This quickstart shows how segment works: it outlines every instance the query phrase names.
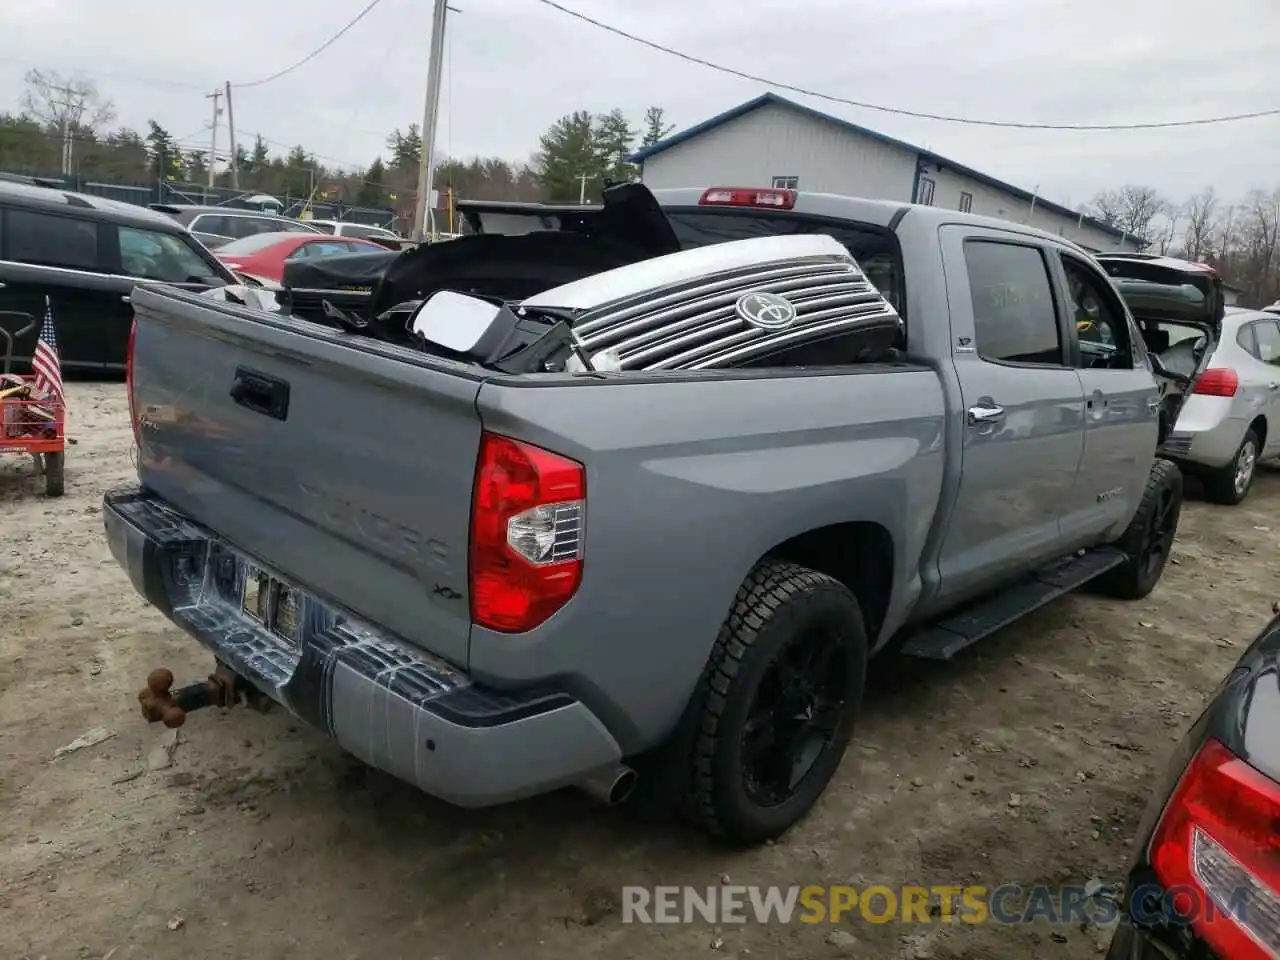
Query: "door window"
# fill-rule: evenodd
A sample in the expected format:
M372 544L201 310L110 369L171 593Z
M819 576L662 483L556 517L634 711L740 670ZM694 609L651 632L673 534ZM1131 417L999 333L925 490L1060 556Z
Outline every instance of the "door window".
M1061 259L1068 284L1069 298L1068 302L1081 350L1081 366L1091 368L1133 369L1133 361L1128 322L1123 306L1110 282L1100 278L1096 271L1070 255L1062 254Z
M999 241L971 240L965 243L965 255L973 309L977 352L983 359L1006 363L1063 365L1063 348L1049 273L1042 251L1036 247Z
M122 271L127 276L169 283L182 283L197 282L212 275L213 270L182 237L143 229L118 227Z
M1280 366L1280 326L1274 321L1262 321L1254 324L1259 359L1266 363Z
M73 217L47 214L24 210L11 209L5 212L6 258L18 262L39 265L96 271L101 269L98 251L98 223Z

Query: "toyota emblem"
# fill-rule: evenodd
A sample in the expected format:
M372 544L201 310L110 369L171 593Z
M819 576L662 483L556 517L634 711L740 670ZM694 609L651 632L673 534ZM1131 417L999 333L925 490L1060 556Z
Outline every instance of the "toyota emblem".
M737 299L735 306L735 313L750 325L766 330L781 330L790 326L796 320L796 311L794 305L780 295L764 291L755 291L744 294Z

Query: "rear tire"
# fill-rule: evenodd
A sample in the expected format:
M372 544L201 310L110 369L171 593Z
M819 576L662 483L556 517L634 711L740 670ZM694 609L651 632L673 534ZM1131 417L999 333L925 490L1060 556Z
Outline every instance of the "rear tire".
M1135 600L1147 597L1158 583L1167 564L1176 532L1183 496L1183 476L1177 465L1167 460L1157 459L1151 468L1142 500L1126 531L1114 545L1126 555L1125 561L1100 576L1093 584L1102 592L1121 599Z
M43 467L46 489L46 497L61 497L64 493L64 465L65 455L63 451L43 454Z
M1206 498L1212 502L1224 505L1237 505L1245 499L1254 481L1260 445L1259 438L1253 429L1248 429L1234 458L1227 466L1205 472L1203 479Z
M867 643L861 610L852 592L834 578L792 563L764 560L744 581L715 643L694 704L697 721L685 807L687 816L712 834L734 844L755 844L782 834L809 812L835 773L850 739L866 675Z

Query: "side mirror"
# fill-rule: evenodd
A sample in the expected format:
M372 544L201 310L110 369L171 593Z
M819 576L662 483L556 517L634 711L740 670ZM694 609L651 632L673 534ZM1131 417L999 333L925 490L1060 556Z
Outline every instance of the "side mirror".
M453 352L466 354L476 349L502 309L489 301L444 289L433 294L421 303L408 320L410 331L428 341Z

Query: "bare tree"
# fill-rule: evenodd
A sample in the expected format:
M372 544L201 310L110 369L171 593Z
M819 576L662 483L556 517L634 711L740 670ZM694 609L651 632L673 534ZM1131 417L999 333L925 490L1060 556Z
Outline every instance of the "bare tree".
M31 69L24 76L26 87L22 95L21 104L24 112L53 132L61 134L63 138L63 174L71 173L73 144L77 137L93 136L97 130L111 122L116 116L112 100L102 97L93 81L80 76L65 76L57 72Z
M1235 216L1236 210L1235 205L1229 205L1224 215L1213 224L1214 261L1223 268L1229 261L1236 242L1236 221Z
M1169 206L1153 187L1129 184L1115 190L1101 191L1093 200L1095 215L1103 221L1135 237L1149 241L1153 239L1150 235L1153 222L1157 217L1168 212Z
M1194 261L1201 261L1212 254L1213 238L1218 202L1214 188L1210 186L1190 199L1185 206L1184 211L1187 221L1183 236L1183 251L1188 258Z
M1280 188L1269 192L1255 188L1248 194L1244 203L1244 211L1239 231L1239 260L1234 271L1237 283L1244 288L1250 302L1263 303L1274 297L1277 287L1276 275L1280 250Z

